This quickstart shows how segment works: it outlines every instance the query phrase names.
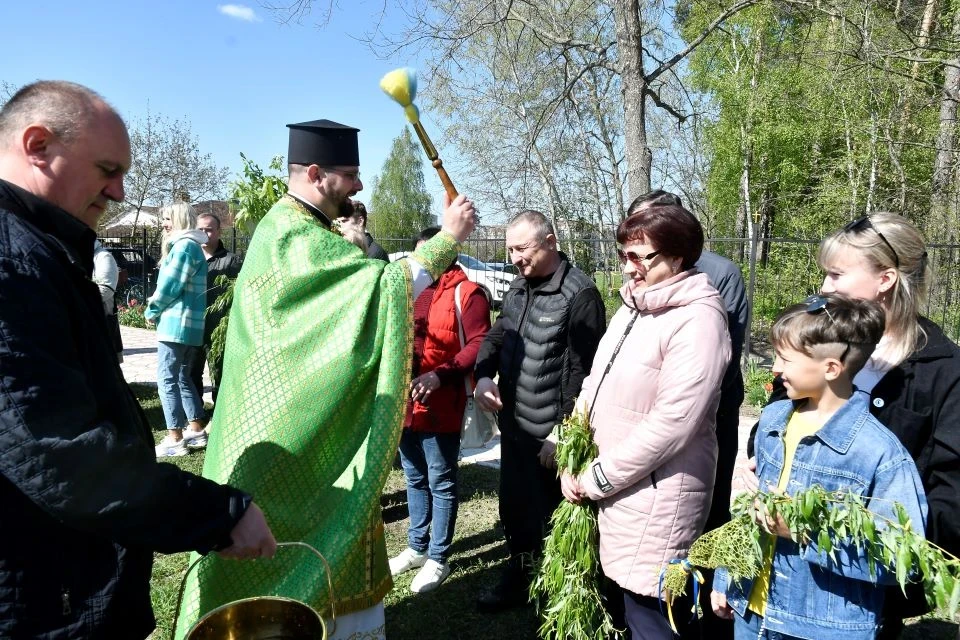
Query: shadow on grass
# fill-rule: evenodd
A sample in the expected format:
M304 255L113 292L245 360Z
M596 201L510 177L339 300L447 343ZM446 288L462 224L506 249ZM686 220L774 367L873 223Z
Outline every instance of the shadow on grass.
M153 430L166 430L166 425L156 386L137 383L130 383L129 386L137 400L143 409L150 425Z
M499 470L477 465L468 465L459 467L459 507L456 531L450 552L451 575L437 590L423 594L414 594L408 588L416 572L412 571L396 577L394 590L386 597L387 636L392 640L429 638L472 639L504 638L515 639L536 638L537 620L532 607L511 610L496 614L482 614L476 611L475 601L478 595L497 581L501 566L507 555L502 530L499 525L497 491L499 480ZM387 483L384 499L386 521L389 513L391 520L386 526L388 551L393 556L407 545L406 497L402 472L395 472ZM391 519L402 513L402 519Z
M925 618L906 625L901 636L903 640L954 640L960 637L960 626L956 623L952 623L945 620L930 618Z

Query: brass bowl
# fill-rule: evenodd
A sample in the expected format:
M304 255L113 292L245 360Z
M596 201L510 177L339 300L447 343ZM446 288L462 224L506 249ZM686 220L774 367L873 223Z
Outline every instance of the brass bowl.
M221 606L209 612L187 633L184 640L319 640L325 637L323 620L319 614L306 604L293 599L271 596L262 596L239 600Z

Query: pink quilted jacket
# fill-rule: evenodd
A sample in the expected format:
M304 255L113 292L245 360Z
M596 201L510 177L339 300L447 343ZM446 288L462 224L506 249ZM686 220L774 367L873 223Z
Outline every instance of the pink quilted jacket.
M658 573L671 559L685 556L693 540L701 533L709 511L716 467L717 447L715 420L722 377L731 355L725 307L718 293L710 284L706 275L690 270L643 290L635 290L632 281L620 290L626 304L615 314L599 346L590 375L583 384L579 404L592 410L592 424L600 453L580 479L589 497L599 503L600 555L604 573L622 587L636 594L658 597ZM634 314L638 314L595 398L597 387L616 347Z

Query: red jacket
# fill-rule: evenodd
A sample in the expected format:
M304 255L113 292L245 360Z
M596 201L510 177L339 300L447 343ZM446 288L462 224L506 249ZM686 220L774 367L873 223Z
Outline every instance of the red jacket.
M489 303L479 286L469 281L459 265L451 265L437 281L422 293L414 303L414 340L413 371L414 377L432 371L437 372L441 386L431 394L427 405L412 400L408 405L405 427L417 431L440 433L459 432L466 403L464 376L471 376L480 346L490 326ZM458 283L460 286L461 308L466 344L461 350L457 324L454 297Z

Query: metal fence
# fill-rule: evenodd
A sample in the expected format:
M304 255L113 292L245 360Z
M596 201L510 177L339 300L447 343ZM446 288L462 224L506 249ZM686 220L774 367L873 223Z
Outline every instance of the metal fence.
M749 259L750 240L745 238L720 238L707 240L706 248L733 260L741 267L748 290L752 313L751 335L762 340L776 315L781 309L819 290L824 275L815 261L819 240L780 238L761 238L758 244L756 272L750 288ZM960 306L954 303L960 289L960 244L931 243L928 247L928 253L935 275L928 300L922 312L941 327L955 341L960 340ZM593 275L601 290L609 299L622 282L614 239L583 238L561 242L561 248L576 266ZM139 260L128 260L128 280L143 283L144 293L149 294L155 285L155 263L160 260L159 239L144 231L133 237L100 239L116 256L118 252L140 256ZM464 253L502 270L508 264L504 238L472 238L464 244ZM222 241L227 249L242 255L249 244L249 238L231 228L223 230ZM412 239L376 239L388 253L413 250Z
M751 308L751 333L755 340L764 340L774 319L780 310L819 290L824 276L816 260L820 239L760 238L758 245L758 258L752 289L749 268L750 239L746 238L718 238L707 240L705 248L728 258L739 265L743 273ZM940 326L953 340L960 341L960 305L955 303L960 287L960 244L930 243L927 250L935 274L927 301L921 312ZM609 296L622 282L619 262L616 253L617 244L612 240L585 238L560 243L561 248L576 266L593 275L599 287ZM465 245L464 252L484 262L500 265L506 262L505 241L501 238L469 239ZM387 240L380 243L395 243L405 249L410 249L410 240Z

